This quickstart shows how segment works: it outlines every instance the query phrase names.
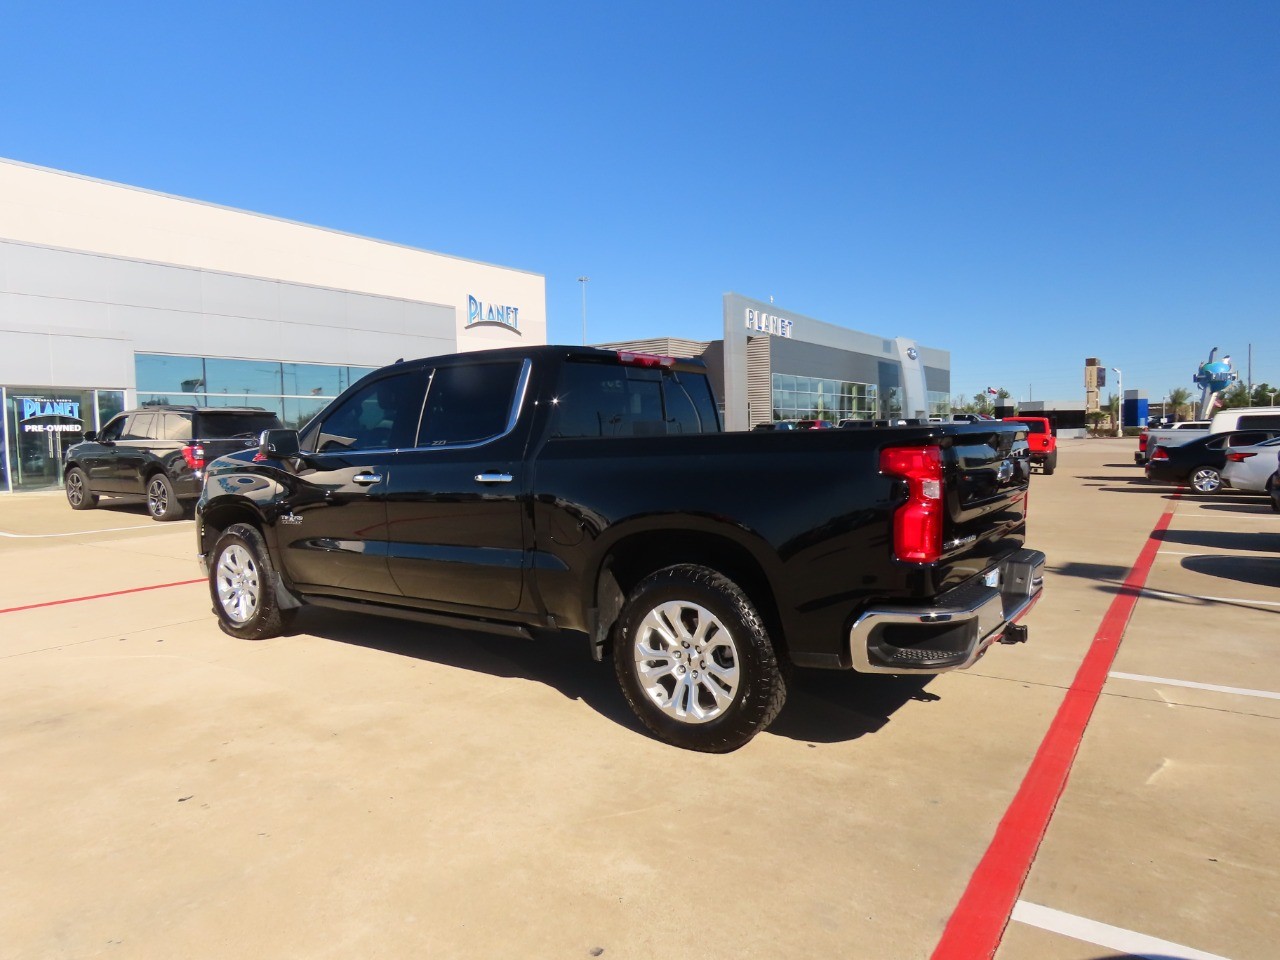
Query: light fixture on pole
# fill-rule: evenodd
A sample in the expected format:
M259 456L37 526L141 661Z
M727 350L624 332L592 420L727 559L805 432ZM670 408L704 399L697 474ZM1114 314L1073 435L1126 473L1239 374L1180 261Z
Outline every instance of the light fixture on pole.
M585 346L587 341L587 317L586 294L586 285L590 279L588 276L579 276L578 281L582 286L582 345Z
M1110 368L1117 374L1117 384L1116 388L1118 397L1117 406L1116 429L1116 436L1119 437L1123 436L1123 406L1124 400L1122 371L1118 368Z

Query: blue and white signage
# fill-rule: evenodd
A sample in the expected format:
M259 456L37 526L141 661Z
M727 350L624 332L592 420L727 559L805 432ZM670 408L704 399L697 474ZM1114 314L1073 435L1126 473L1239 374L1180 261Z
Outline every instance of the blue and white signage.
M23 433L77 433L83 431L83 422L80 415L81 402L76 401L38 397L14 397L17 417Z
M745 324L747 329L776 336L792 338L793 320L748 308L745 311Z
M483 325L501 326L519 333L518 318L519 307L506 305L488 304L469 294L468 301L468 319L467 328Z

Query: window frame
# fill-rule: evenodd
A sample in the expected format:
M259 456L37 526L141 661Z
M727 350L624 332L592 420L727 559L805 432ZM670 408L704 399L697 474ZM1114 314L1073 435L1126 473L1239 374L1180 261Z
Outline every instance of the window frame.
M490 361L475 363L459 363L444 365L432 368L424 395L423 404L415 437L415 445L411 449L424 451L441 450L473 449L496 442L508 436L514 431L524 407L533 362L528 358L524 358L521 363L513 393L513 398L503 430L499 433L485 439L472 441L450 442L445 441L423 444L422 428L428 403L437 372L448 367L493 365L504 361Z

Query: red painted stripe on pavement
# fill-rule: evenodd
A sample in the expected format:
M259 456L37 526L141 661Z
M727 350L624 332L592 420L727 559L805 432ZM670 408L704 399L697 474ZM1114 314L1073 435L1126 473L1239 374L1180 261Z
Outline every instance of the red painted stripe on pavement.
M994 956L1014 906L1065 785L1086 728L1161 543L1158 534L1167 529L1173 516L1173 508L1160 517L1099 627L1071 685L991 843L948 922L931 960L977 960Z
M172 587L206 582L204 578L194 579L146 586L86 596L51 601L8 608L0 609L0 614L4 614L52 606L86 601Z

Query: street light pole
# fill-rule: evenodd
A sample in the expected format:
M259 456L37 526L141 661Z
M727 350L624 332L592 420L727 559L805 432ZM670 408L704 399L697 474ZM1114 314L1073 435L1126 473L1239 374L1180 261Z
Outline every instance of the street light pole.
M1119 368L1111 368L1117 374L1117 392L1118 396L1116 426L1116 437L1123 437L1123 406L1124 400L1122 372Z
M588 276L579 276L578 281L582 286L582 345L585 346L587 339L587 323L586 286L590 279Z

